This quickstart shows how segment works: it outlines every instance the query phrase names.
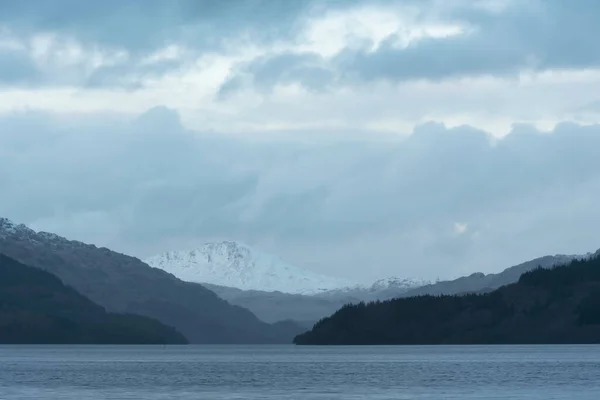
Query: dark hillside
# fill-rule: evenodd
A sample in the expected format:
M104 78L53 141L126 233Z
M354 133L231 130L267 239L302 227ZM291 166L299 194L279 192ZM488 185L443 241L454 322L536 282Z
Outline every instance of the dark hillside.
M344 345L377 344L515 344L600 343L600 257L595 256L586 260L576 260L566 265L548 269L540 268L523 274L517 283L502 287L490 293L448 296L419 296L365 304L347 305L331 316L318 322L312 330L296 337L294 343L299 344L335 344Z
M107 313L104 309L64 284L53 275L39 269L23 265L8 257L0 254L0 343L19 344L184 344L188 341L174 329L149 318L131 315Z

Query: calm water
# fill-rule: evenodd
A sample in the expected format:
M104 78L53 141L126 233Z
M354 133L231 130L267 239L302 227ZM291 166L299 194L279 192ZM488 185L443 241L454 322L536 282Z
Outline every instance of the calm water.
M600 400L600 346L582 346L380 347L316 347L271 346L103 347L70 347L0 346L0 399L432 399L559 399Z

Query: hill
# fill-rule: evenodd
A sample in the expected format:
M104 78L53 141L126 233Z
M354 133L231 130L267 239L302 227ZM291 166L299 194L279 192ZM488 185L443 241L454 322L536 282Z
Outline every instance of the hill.
M133 314L150 317L175 328L193 343L229 344L288 343L303 329L286 324L271 325L261 321L247 309L230 304L199 284L184 282L162 270L151 267L136 258L80 242L68 240L55 234L35 231L23 225L17 225L6 219L0 218L0 252L24 264L42 269L55 275L63 282L110 312Z
M10 258L0 254L0 343L7 344L184 344L188 341L176 330L149 318L132 315L123 315L108 313L102 308L63 283L53 275L39 269L23 265Z
M333 315L318 322L312 330L296 337L293 342L297 344L342 345L392 344L517 344L600 343L600 252L596 255L572 261L568 264L548 269L539 268L521 275L518 282L484 294L450 295L433 296L427 295L370 303L344 306Z

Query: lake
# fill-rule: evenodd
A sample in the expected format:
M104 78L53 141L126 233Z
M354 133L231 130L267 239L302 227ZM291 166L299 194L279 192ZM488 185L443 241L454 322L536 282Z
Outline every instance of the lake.
M584 400L600 398L600 346L482 346L314 347L270 346L0 346L0 399L282 399L503 399L570 399Z

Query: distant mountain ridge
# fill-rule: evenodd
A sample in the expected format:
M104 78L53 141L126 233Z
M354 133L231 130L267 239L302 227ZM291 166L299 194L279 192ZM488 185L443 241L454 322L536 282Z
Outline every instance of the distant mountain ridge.
M396 279L384 279L370 286L361 286L329 291L311 296L290 294L275 292L248 291L232 288L213 285L206 285L220 296L233 304L242 305L250 310L262 320L268 322L273 322L288 318L304 323L313 323L332 314L347 304L356 304L360 302L383 301L398 298L425 295L447 295L471 293L482 293L494 290L500 287L516 282L522 274L538 267L547 268L577 259L589 258L591 254L582 255L561 255L540 257L508 268L499 273L486 275L482 273L476 273L450 281L443 281L428 284L424 281Z
M284 269L285 275L277 268L267 275L270 266L261 265L262 259L279 260L274 255L262 258L253 256L259 251L234 242L208 243L202 251L170 252L152 260L147 260L149 264L171 271L182 279L200 282L218 295L232 304L247 308L264 321L270 323L288 319L304 324L311 324L333 313L345 305L356 303L428 294L437 295L491 291L502 286L516 282L522 273L529 271L539 266L546 268L590 255L566 255L544 256L506 269L500 273L490 274L476 273L450 281L440 281L433 283L424 280L394 277L379 279L372 284L364 285L357 284L319 291L304 289L290 292L291 284L283 284L277 280L282 278L297 282L301 281L296 275L304 276L304 272L297 268ZM262 289L244 289L248 283L239 282L239 275L245 276L254 286ZM228 283L224 284L205 283L205 280ZM263 285L264 281L269 281L269 285Z
M290 265L279 258L238 242L225 241L214 243L207 243L197 249L185 251L170 251L143 260L149 265L166 271L185 281L231 288L247 291L276 292L291 294L308 295L341 296L346 297L356 295L362 296L368 293L394 289L399 292L415 288L430 283L426 281L400 278L395 277L380 279L372 284L362 285L343 279L330 277Z
M534 269L540 267L547 269L557 265L561 265L579 259L588 259L594 255L591 253L580 255L564 255L560 254L552 256L548 255L537 258L508 268L498 273L485 274L477 272L470 275L447 281L442 281L426 285L406 291L398 292L391 291L383 300L399 297L408 297L420 295L448 295L491 291L499 288L503 286L517 282L521 275Z
M215 293L198 284L181 281L169 273L149 266L138 259L77 241L72 241L51 233L37 232L22 224L18 225L5 218L0 218L0 252L21 263L45 270L57 276L66 284L111 312L136 314L156 319L179 330L191 343L289 343L291 339L301 328L289 323L272 325L263 322L245 308L234 306L218 297Z
M410 278L389 277L376 280L371 284L356 285L332 290L317 294L320 297L354 297L366 300L372 300L381 298L387 296L387 293L392 293L399 294L428 285L433 284L429 281L420 279Z

